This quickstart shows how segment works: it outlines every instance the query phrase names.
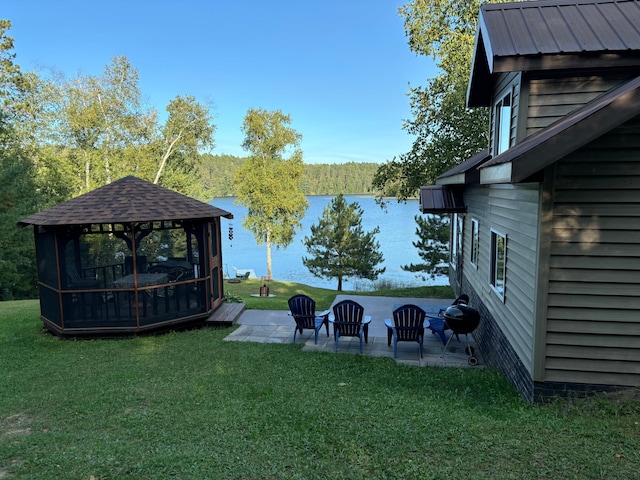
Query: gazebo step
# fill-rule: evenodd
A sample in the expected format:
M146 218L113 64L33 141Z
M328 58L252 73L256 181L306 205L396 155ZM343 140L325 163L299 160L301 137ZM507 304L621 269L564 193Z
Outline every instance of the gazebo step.
M246 305L243 303L229 303L225 302L213 312L206 322L207 325L233 325L245 309Z

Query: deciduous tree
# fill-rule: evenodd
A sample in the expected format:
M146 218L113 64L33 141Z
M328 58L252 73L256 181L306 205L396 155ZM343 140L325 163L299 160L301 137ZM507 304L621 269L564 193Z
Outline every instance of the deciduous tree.
M58 115L52 123L57 128L53 141L66 147L62 152L71 165L81 187L74 195L80 194L126 175L134 175L193 196L204 197L202 188L198 188L199 156L202 149L213 148L215 127L208 104L197 102L193 96L176 96L167 106L168 117L162 125L156 110L145 106L139 86L138 72L125 57L114 57L101 74L96 76L80 74L69 80L54 75L50 82L58 91L57 102L52 108Z
M338 278L337 290L342 291L343 279L354 277L375 280L386 270L377 266L385 259L379 250L380 246L375 237L379 232L379 226L368 232L364 232L362 225L362 217L363 211L356 201L348 205L342 193L333 199L330 205L325 208L319 222L311 226L311 237L306 237L303 241L310 256L303 258L303 263L314 276L321 278Z
M178 96L167 105L168 118L165 124L161 129L163 140L164 150L153 182L158 183L168 161L172 155L181 154L186 158L197 159L201 149L214 147L214 138L215 126L208 106L198 103L193 96Z
M428 80L425 87L411 87L409 93L412 118L406 121L404 127L415 139L409 152L404 153L380 166L373 180L373 186L380 196L395 196L400 201L417 196L420 186L433 184L439 175L488 146L488 112L484 109L466 109L466 94L471 65L478 14L482 0L413 0L400 8L399 13L404 19L404 27L410 49L416 54L431 57L435 60L439 71L438 75ZM418 232L425 234L433 229L438 232L449 228L443 224L435 226L439 216L429 220L431 228L425 229L418 223ZM428 248L431 239L437 243L437 239L422 238L418 244ZM429 251L419 251L420 257L432 255ZM421 266L426 269L433 268L433 264L427 262ZM433 274L434 270L425 270L429 275ZM415 264L416 272L421 267Z
M62 140L67 146L72 147L74 156L77 160L77 172L83 180L83 192L108 183L126 174L136 173L140 170L145 171L144 167L126 161L127 157L123 152L146 145L152 141L156 124L156 112L144 107L138 84L138 72L125 57L114 57L101 76L78 75L70 81L63 81L59 87L61 91L61 99L59 124L61 128Z
M391 194L401 199L415 196L420 186L434 183L437 176L486 147L488 143L488 112L484 109L466 109L466 94L472 58L479 6L484 3L480 0L414 0L400 8L399 13L404 19L404 26L410 49L416 54L432 57L436 62L440 74L428 80L426 87L411 87L409 93L412 118L406 121L404 127L409 134L416 135L411 151L402 154L381 166L374 179L374 187L384 194Z
M100 76L78 75L70 81L53 72L47 77L31 72L23 73L15 62L12 38L7 35L12 22L0 19L0 181L0 268L0 298L17 297L33 294L35 290L35 257L29 230L16 228L16 222L21 218L121 177L132 174L199 198L206 198L197 181L199 170L199 149L213 147L214 125L207 105L200 104L192 97L176 97L167 107L169 114L166 124L160 125L156 111L144 106L138 84L138 73L125 57L115 57Z
M290 116L278 111L269 111L261 109L250 109L245 116L242 127L245 137L242 147L251 154L245 164L235 172L234 183L238 203L247 207L248 212L243 221L243 226L253 233L258 245L266 244L267 258L267 274L270 279L272 275L271 246L285 247L291 243L305 213L308 203L300 187L304 166L302 159L302 151L298 148L301 140L301 135L289 126L291 122ZM290 152L289 158L284 157Z
M38 205L39 196L31 162L17 150L2 148L0 152L0 205L0 300L10 300L37 296L37 280L33 235L30 229L20 229L16 227L17 222L31 213Z
M22 136L26 119L30 116L29 103L34 85L21 71L18 65L14 62L13 39L7 34L12 24L6 20L0 20L0 300L34 297L37 292L35 257L34 244L32 234L28 229L17 229L16 223L47 203L47 194L55 198L56 187L47 182L52 176L43 171L41 175L29 154L30 144Z

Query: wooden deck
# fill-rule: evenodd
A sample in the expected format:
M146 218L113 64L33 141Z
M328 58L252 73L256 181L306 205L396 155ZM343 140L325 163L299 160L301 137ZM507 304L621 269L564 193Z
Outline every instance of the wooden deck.
M212 325L229 326L235 324L237 320L247 306L243 303L227 303L225 302L213 312L211 316L206 320L206 324L210 326Z

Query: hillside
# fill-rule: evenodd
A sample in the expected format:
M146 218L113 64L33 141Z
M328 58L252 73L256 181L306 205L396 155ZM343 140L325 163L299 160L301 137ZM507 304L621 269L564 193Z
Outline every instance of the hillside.
M374 163L362 163L350 162L342 164L305 164L305 171L302 183L302 190L307 195L319 195L343 193L350 194L371 193L371 186L372 180L380 164ZM206 154L202 156L201 176L203 185L210 194L209 197L231 196L235 194L233 190L233 178L236 170L245 162L244 158L227 155L216 155Z

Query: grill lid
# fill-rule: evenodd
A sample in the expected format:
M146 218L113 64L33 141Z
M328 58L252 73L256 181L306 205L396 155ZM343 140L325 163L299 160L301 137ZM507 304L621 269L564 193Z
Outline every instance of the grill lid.
M444 314L444 317L449 319L456 320L460 320L472 318L479 316L479 312L477 310L465 305L455 305L447 308Z

